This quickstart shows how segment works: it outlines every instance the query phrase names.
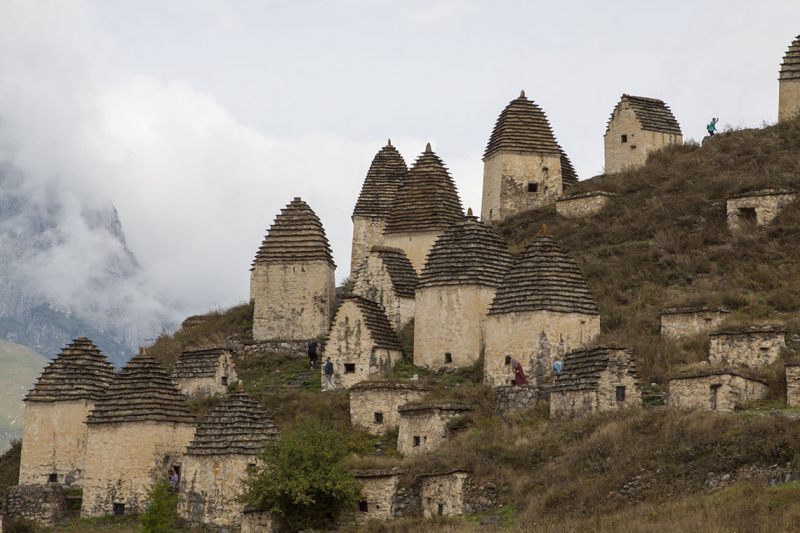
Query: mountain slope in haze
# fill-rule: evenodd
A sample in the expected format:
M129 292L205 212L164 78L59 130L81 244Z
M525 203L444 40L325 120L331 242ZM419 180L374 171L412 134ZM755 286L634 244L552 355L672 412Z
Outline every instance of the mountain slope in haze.
M0 451L5 450L13 439L21 439L24 415L24 407L23 398L33 386L49 360L43 356L27 347L0 339Z

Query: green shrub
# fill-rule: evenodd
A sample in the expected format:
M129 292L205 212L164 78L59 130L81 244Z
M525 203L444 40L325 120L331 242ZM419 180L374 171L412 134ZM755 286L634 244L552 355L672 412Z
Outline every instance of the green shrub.
M143 533L170 533L174 531L178 518L177 514L178 494L175 490L173 490L168 479L162 478L153 487L148 496L148 502L144 513L139 517L140 531Z

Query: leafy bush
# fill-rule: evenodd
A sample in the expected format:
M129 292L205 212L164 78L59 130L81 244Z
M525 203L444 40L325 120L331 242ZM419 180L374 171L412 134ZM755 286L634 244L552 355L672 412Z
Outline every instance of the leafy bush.
M178 518L177 514L178 494L175 490L173 490L168 479L162 478L153 487L148 496L148 501L145 511L139 519L141 533L170 533L174 531Z

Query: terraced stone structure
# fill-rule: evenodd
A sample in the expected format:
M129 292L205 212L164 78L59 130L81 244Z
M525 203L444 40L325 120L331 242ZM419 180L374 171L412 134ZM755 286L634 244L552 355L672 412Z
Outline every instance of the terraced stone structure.
M454 182L443 162L433 151L429 143L425 151L416 161L407 174L402 188L398 190L394 204L384 232L384 244L389 247L402 249L418 273L422 270L427 255L437 238L448 228L462 219L463 213L460 199Z
M319 218L301 198L296 197L276 218L258 252L251 270L250 297L255 302L253 324L253 339L258 340L310 340L328 332L336 303L334 273L335 267L330 246Z
M790 45L781 65L779 80L779 103L778 120L783 121L795 118L800 112L800 36L797 36Z
M766 397L768 388L766 380L745 374L738 370L727 368L680 374L676 375L670 380L669 389L669 404L671 408L679 409L721 411L732 411L739 405Z
M219 345L188 347L181 353L176 363L172 376L183 393L190 398L199 398L226 394L228 390L228 384L237 381L238 377L231 352L226 347Z
M581 218L594 215L602 211L608 204L615 194L601 191L593 191L562 197L556 201L556 213L566 218Z
M541 235L531 243L515 261L498 288L487 318L485 329L486 340L484 382L491 386L508 385L513 378L510 367L505 366L505 356L510 355L521 363L530 384L542 385L552 377L552 365L555 360L567 353L589 345L600 331L599 310L584 277L575 261L562 251L551 236Z
M415 292L418 282L418 275L402 249L382 246L374 246L356 274L352 293L375 302L383 307L390 322L395 331L399 332L415 315Z
M118 515L142 512L153 484L165 476L170 468L181 467L185 450L194 435L196 422L184 396L165 369L149 355L141 353L130 360L95 404L87 419L88 437L81 517L91 517L112 514Z
M350 414L351 424L374 435L382 435L389 431L399 428L400 418L398 409L407 404L421 401L428 391L426 387L417 383L399 382L368 381L353 385L350 389Z
M181 499L178 506L179 516L194 526L203 525L237 529L241 527L244 505L235 501L243 488L242 481L249 465L255 464L257 454L262 451L265 442L276 437L278 430L266 412L241 389L224 400L212 410L198 427L193 439L187 449L184 458L180 488Z
M780 326L762 326L710 333L709 363L713 365L738 366L757 369L767 367L779 359L782 350L786 347L785 338L785 329Z
M562 373L555 376L554 383L550 392L550 418L571 418L588 416L598 412L641 407L641 389L639 385L635 362L629 350L615 345L606 345L568 353L564 356Z
M351 280L356 274L374 246L383 244L385 226L395 202L398 189L403 185L408 169L402 156L389 140L387 145L381 149L372 161L355 207L352 217L354 227L351 256Z
M350 523L363 524L372 520L385 520L394 518L397 500L397 489L401 478L407 471L398 467L388 469L379 469L359 470L354 473L354 477L361 487L362 499L354 509L344 513L337 521L342 524Z
M448 472L424 474L417 476L420 484L420 494L422 510L424 518L431 519L437 516L457 516L469 512L466 508L466 494L471 473L467 470L453 470Z
M765 190L746 192L728 197L726 203L727 223L730 231L739 231L754 227L768 225L772 223L784 207L794 201L797 195L796 191L792 190L765 189Z
M605 174L616 173L640 167L644 165L650 152L661 149L672 144L681 144L683 139L681 129L670 108L661 100L624 94L611 114L604 137L605 155Z
M25 398L25 409L19 480L20 485L52 483L59 483L69 488L80 488L83 484L88 433L86 423L89 413L114 379L115 371L106 358L89 339L82 337L73 341L46 367L33 388Z
M526 97L523 90L519 97L511 102L500 114L489 140L484 155L483 197L481 211L481 220L490 224L498 223L514 215L552 203L563 194L565 188L577 182L577 176L566 154L556 141L548 120L541 108Z
M720 325L731 311L724 307L700 306L698 307L679 307L662 309L660 315L661 327L660 332L662 337L668 337L677 339L710 332Z
M784 365L787 390L787 407L796 407L800 406L800 361L794 360Z
M432 451L439 447L452 433L450 424L456 419L465 415L473 410L473 406L454 404L423 404L421 405L406 405L398 408L400 419L397 446L399 453L406 457L411 457Z
M478 221L470 212L468 216L441 235L433 246L421 275L416 294L416 311L414 335L414 365L436 369L443 366L454 367L465 367L473 364L484 354L484 322L497 288L511 265L512 257L504 240L494 230Z
M374 302L358 296L351 295L346 297L338 309L326 342L323 360L329 356L334 364L334 382L337 387L349 388L359 382L384 378L389 372L396 362L402 358L402 348L398 339L382 308ZM320 377L324 384L324 372Z

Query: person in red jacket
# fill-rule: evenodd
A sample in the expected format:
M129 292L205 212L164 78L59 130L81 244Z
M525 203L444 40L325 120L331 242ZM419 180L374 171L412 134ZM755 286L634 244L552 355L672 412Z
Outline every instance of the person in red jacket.
M512 371L514 375L514 385L520 385L527 384L527 380L522 365L515 359L510 356L506 356L505 360L505 364L511 366Z

